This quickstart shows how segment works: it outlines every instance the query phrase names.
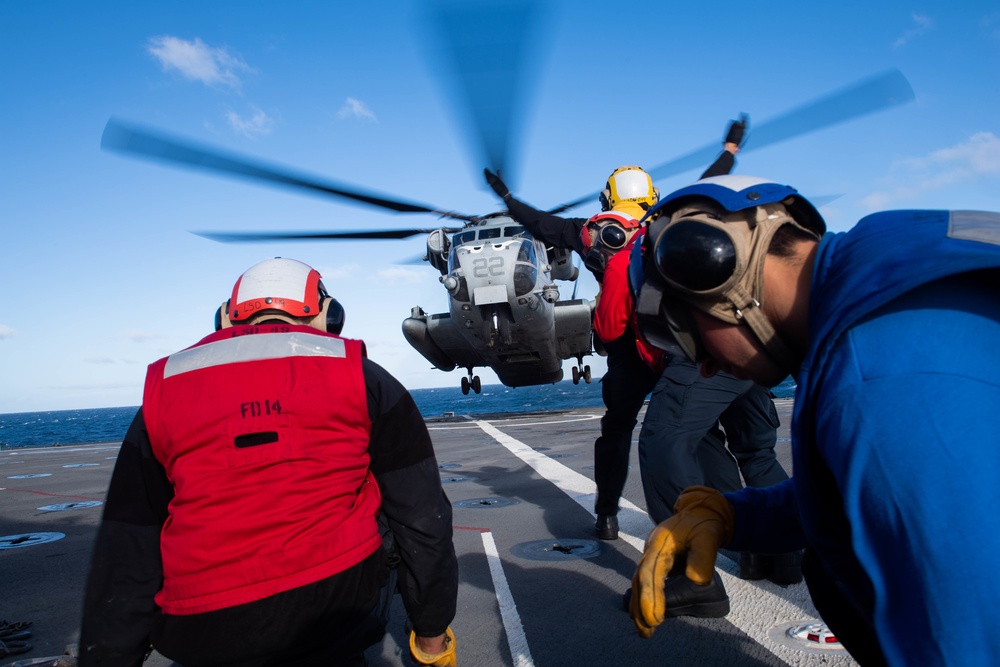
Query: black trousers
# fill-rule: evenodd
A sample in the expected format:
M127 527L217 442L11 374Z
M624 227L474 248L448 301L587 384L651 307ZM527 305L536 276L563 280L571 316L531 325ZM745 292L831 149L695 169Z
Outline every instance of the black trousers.
M161 654L186 667L304 667L316 665L365 665L363 650L383 638L388 614L388 603L395 588L395 575L386 567L386 553L381 548L365 560L343 572L315 583L271 596L262 600L212 612L184 616L162 615L152 634L153 645Z
M617 514L619 501L627 478L632 435L637 422L637 416L643 405L646 397L653 389L659 376L639 357L633 338L626 336L607 346L608 369L602 380L602 396L607 410L601 420L601 434L594 444L595 480L597 487L596 513L600 515Z
M674 358L657 381L650 400L639 439L640 472L649 516L657 524L670 517L678 496L687 486L704 485L725 492L739 490L744 484L758 487L769 486L788 478L776 458L774 450L779 419L768 388L721 373L711 378L702 377L696 365L686 359Z

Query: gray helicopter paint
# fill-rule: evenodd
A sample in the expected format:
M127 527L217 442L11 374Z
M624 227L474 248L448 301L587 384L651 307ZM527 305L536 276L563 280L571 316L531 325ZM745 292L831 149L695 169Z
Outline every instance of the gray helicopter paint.
M441 244L428 243L428 258L437 253L432 264L440 268L442 282L448 292L449 313L429 314L417 305L403 324L404 338L439 370L467 369L471 380L473 367L491 367L505 385L513 387L552 383L562 379L562 360L592 355L591 336L592 302L584 300L560 300L559 290L553 279L545 246L505 214L496 214L479 220L454 236L445 260Z

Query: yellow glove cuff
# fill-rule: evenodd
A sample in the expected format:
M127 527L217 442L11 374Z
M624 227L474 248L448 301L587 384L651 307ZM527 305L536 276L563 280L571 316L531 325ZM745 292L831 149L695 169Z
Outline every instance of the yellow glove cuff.
M412 656L419 664L435 667L457 667L456 648L457 641L454 634L449 625L446 631L445 643L446 647L443 652L436 654L428 654L419 649L416 643L416 636L415 631L411 631L409 643Z

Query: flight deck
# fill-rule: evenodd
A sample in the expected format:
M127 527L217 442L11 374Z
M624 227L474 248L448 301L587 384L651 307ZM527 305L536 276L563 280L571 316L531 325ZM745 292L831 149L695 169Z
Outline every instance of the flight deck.
M725 619L669 618L650 639L639 639L622 602L652 523L645 513L635 446L620 515L621 535L616 541L599 541L594 534L593 442L599 432L600 408L565 411L467 416L459 414L427 419L445 490L454 507L455 543L460 569L458 612L452 626L457 636L459 664L474 667L608 665L855 665L849 655L824 632L804 584L787 586L739 579L735 552L721 553L717 564L730 597L732 610ZM0 667L21 660L62 654L66 645L78 641L84 581L118 442L96 444L0 451L0 618L10 621L33 620L33 651L1 660ZM372 667L409 664L403 604L397 595L385 640L366 653ZM782 423L778 433L778 454L783 466L791 473L788 430L792 399L775 400ZM168 667L174 663L154 652L146 662L149 667Z

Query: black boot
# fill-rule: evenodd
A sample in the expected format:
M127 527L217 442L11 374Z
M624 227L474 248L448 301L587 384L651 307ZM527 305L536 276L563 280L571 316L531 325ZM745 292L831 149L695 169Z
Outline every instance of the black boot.
M614 540L618 539L619 526L617 516L612 514L608 515L603 515L599 514L597 517L596 526L597 537L602 540Z
M767 578L771 572L771 554L760 554L749 552L741 552L739 562L739 578L746 580L761 580Z
M771 572L768 579L774 583L781 585L797 584L803 580L802 569L802 563L803 551L796 551L794 552L775 554L771 555Z
M664 582L665 617L689 616L705 618L718 618L726 616L730 610L729 599L719 574L715 571L712 581L706 585L697 585L685 576L681 575L668 577Z

